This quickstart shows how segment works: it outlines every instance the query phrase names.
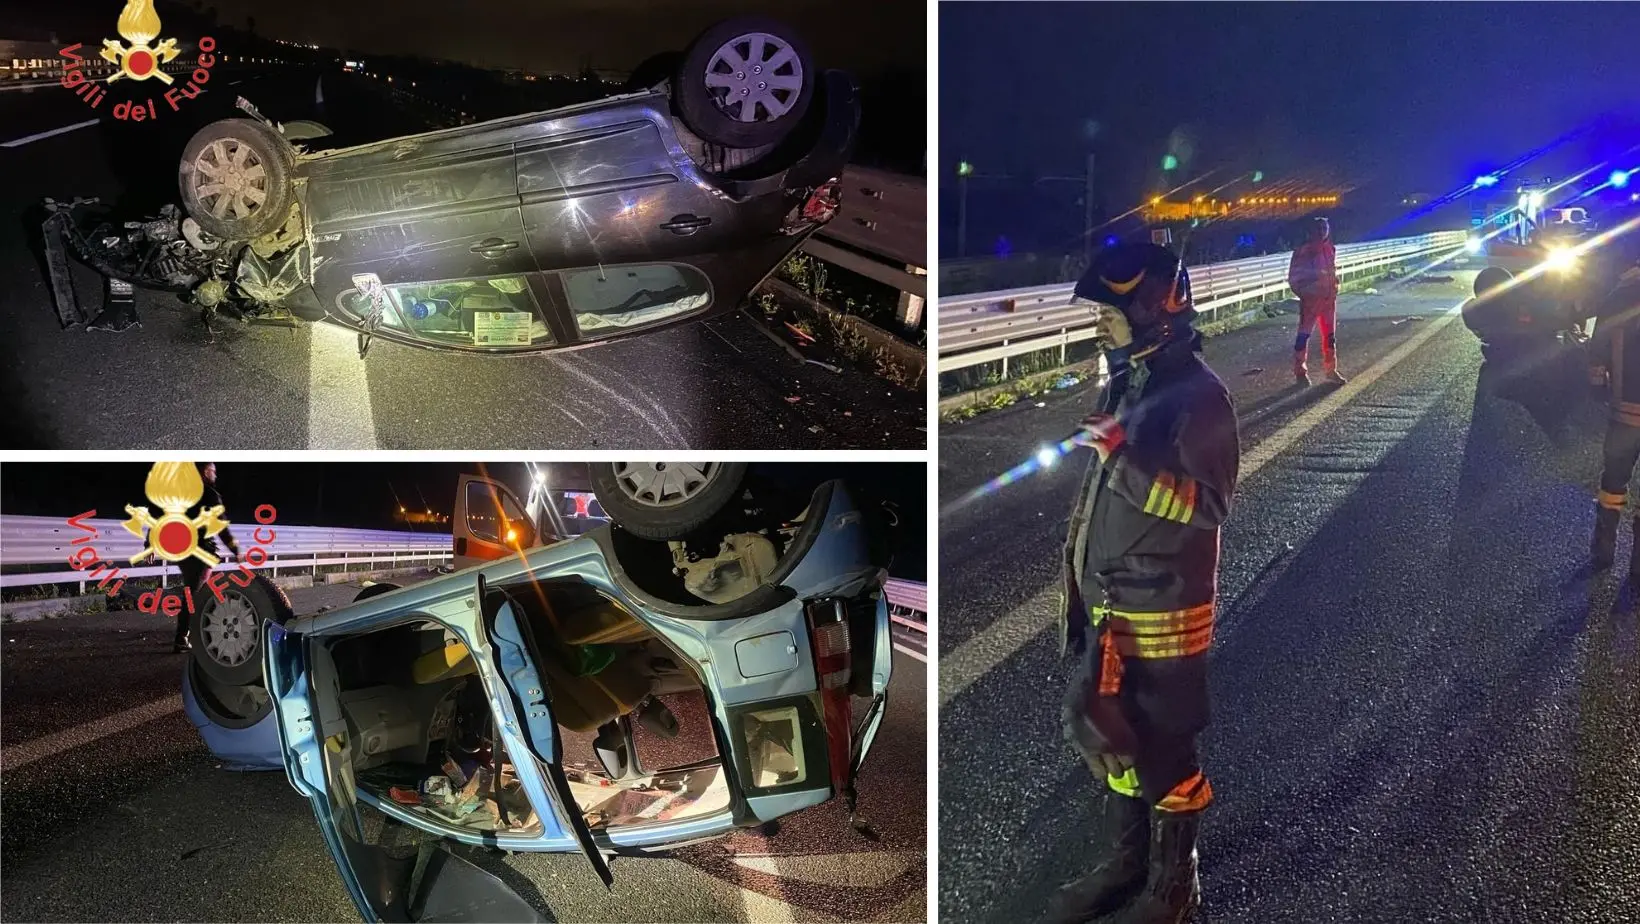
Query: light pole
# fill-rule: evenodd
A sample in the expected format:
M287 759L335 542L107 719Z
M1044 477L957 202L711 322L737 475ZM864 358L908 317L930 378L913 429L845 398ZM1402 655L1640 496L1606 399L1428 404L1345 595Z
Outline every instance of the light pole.
M967 209L968 181L973 172L973 165L969 162L965 160L959 162L957 169L959 191L958 228L958 235L959 259L966 256Z

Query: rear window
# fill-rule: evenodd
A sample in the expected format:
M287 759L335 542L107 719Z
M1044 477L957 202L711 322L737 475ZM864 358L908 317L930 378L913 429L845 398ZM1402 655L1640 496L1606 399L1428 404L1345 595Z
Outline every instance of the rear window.
M602 267L561 273L567 298L578 329L583 337L593 338L651 325L704 310L711 302L710 284L700 271L690 266L678 264L646 264Z

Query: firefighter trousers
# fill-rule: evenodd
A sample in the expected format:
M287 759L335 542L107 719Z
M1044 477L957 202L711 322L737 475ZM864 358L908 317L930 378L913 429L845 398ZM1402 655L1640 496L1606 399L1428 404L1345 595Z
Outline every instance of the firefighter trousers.
M1609 509L1622 510L1626 501L1627 489L1637 462L1640 458L1640 423L1629 423L1624 420L1614 419L1609 421L1604 443L1604 463L1600 483L1599 506Z
M1294 359L1295 371L1303 371L1307 368L1308 345L1312 330L1319 327L1321 338L1321 350L1324 366L1328 370L1336 369L1336 296L1309 296L1300 298L1300 318L1294 345L1295 355Z
M1141 686L1124 682L1119 693L1107 700L1099 690L1103 656L1099 644L1090 644L1067 687L1062 708L1062 721L1068 742L1092 769L1100 765L1096 754L1110 745L1107 740L1097 740L1096 728L1110 720L1089 721L1092 708L1109 704L1131 730L1135 744L1131 768L1121 775L1106 775L1105 784L1114 792L1142 800L1162 811L1186 812L1203 810L1212 799L1212 789L1200 766L1196 739L1202 721L1193 716L1167 716ZM1193 656L1205 660L1205 654Z

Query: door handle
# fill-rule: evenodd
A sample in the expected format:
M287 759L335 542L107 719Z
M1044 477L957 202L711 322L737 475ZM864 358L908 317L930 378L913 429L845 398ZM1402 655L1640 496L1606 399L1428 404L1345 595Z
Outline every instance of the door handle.
M497 256L505 251L516 249L520 244L516 241L507 241L500 238L492 237L476 243L469 248L471 253L487 256Z
M659 227L679 235L689 235L711 224L711 219L696 216L692 214L681 214L673 217L670 221L662 223Z

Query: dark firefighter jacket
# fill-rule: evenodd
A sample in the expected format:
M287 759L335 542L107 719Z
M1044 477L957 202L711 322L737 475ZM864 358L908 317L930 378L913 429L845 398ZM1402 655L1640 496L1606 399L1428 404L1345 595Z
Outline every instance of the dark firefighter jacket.
M1640 426L1640 262L1627 268L1597 308L1597 319L1591 346L1592 364L1606 369L1610 381L1612 415L1614 420L1633 426Z
M1295 250L1290 261L1287 283L1300 298L1331 298L1337 295L1339 286L1336 273L1335 247L1330 238L1317 241L1306 241Z
M1072 619L1081 614L1095 623L1106 666L1101 672L1100 692L1109 695L1120 691L1141 737L1194 734L1207 724L1205 658L1213 633L1220 526L1229 512L1239 470L1240 452L1236 416L1226 387L1201 358L1192 339L1180 339L1132 363L1125 377L1116 372L1105 400L1125 430L1126 443L1103 465L1095 457L1071 520L1064 560Z

